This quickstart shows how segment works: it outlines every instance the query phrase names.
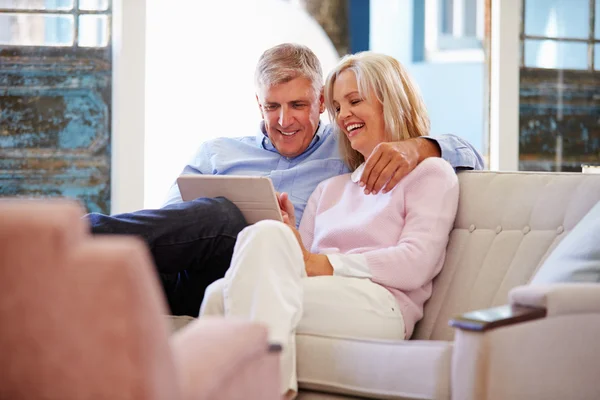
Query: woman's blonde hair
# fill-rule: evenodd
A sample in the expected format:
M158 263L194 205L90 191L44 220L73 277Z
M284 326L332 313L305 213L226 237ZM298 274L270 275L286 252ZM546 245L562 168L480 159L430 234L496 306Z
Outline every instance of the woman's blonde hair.
M388 141L398 141L410 138L428 135L430 126L429 119L425 105L417 86L402 65L394 58L386 55L372 52L361 52L356 54L346 55L328 75L325 87L325 103L335 131L340 141L340 150L342 158L352 171L365 161L363 155L352 148L350 142L337 124L335 108L333 104L333 87L338 77L343 71L350 70L355 74L359 93L361 97L371 101L377 100L382 106L383 110L384 124ZM375 99L370 97L374 95Z

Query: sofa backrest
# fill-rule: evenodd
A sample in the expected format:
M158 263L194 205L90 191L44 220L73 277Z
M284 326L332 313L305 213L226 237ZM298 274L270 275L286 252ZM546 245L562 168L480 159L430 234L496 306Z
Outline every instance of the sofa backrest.
M449 319L465 312L506 304L508 292L514 287L528 283L550 252L591 208L600 200L600 175L568 173L464 171L459 173L460 197L457 216L450 238L444 267L434 281L432 296L425 306L424 317L416 327L413 339L452 340L455 331L448 324Z

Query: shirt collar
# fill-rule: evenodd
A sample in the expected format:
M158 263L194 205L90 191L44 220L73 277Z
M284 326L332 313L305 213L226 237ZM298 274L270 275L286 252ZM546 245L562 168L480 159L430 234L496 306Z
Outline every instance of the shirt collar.
M267 134L264 121L260 121L259 131L256 136L258 146L259 146L269 151L278 152L276 148L273 145ZM311 149L320 139L324 132L327 125L320 121L318 126L317 131L308 147L301 155L305 153Z
M357 183L358 183L363 172L365 167L365 163L364 162L352 173L351 178L352 182Z

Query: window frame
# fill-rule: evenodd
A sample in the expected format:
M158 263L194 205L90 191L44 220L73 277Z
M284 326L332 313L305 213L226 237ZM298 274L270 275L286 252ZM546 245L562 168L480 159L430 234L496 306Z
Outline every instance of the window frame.
M447 34L442 31L442 22L443 18L441 9L443 0L425 0L425 30L424 28L425 44L424 55L425 61L432 62L483 62L485 58L483 47L484 27L484 0L474 0L477 7L476 14L476 36L464 36L465 25L463 20L464 8L468 0L453 0L453 27L457 27L453 34Z
M0 14L35 15L45 15L72 16L73 20L73 42L69 45L34 45L12 44L2 44L3 47L30 47L53 48L70 48L75 49L79 48L86 49L102 49L110 47L112 36L112 22L111 18L113 11L113 0L107 0L107 9L99 10L83 10L79 8L79 0L73 0L73 5L71 9L59 8L52 9L42 8L21 9L19 8L6 8L0 7ZM80 16L89 16L87 15L106 16L106 43L99 46L80 46L79 42L80 20Z
M526 11L525 0L522 0L521 11L521 19L519 27L520 31L519 37L520 39L520 68L532 68L555 69L555 68L532 67L525 65L525 44L527 40L547 40L556 42L579 43L586 43L588 47L587 56L587 69L579 69L557 68L566 71L587 71L589 72L600 71L600 65L595 66L595 46L600 44L600 39L596 38L595 26L596 12L595 0L588 0L589 14L588 21L589 25L588 38L577 38L561 36L529 35L525 34L525 25Z

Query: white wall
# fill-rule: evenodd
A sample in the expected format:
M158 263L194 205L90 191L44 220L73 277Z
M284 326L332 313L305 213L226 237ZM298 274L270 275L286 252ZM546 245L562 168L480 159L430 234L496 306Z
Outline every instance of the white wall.
M325 73L334 66L338 59L335 49L321 28L310 16L293 4L279 0L222 0L216 1L174 0L168 1L148 0L147 16L146 127L144 154L144 207L160 207L168 189L201 143L214 137L255 135L260 117L256 103L253 79L255 65L261 53L269 47L282 42L296 42L308 45L321 60Z
M111 213L129 212L142 208L144 201L144 144L145 122L145 20L146 0L114 0L113 5L113 73L112 108L112 148L111 185Z

